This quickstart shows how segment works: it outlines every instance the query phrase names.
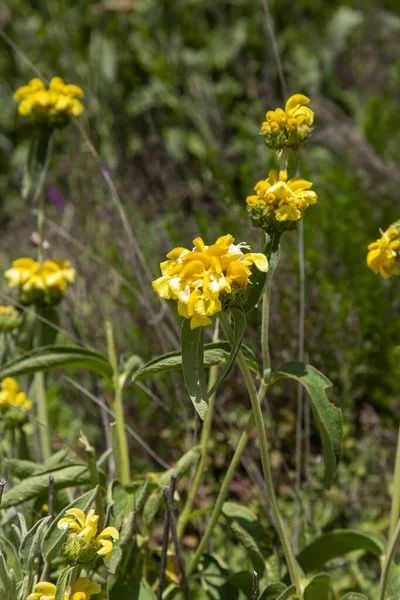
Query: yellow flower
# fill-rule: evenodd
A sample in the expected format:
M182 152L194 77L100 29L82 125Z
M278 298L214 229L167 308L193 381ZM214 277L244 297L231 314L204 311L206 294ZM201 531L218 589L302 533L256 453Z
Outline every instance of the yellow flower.
M63 127L70 121L71 117L78 117L83 111L83 105L78 99L84 96L82 89L75 85L66 85L60 77L55 77L50 82L49 89L41 79L32 79L28 85L20 87L14 94L14 100L20 102L18 109L19 114L27 118L34 124L52 127Z
M250 250L249 246L244 243L234 245L234 238L230 235L225 235L217 239L216 243L210 246L206 246L201 238L196 238L193 242L194 246L192 250L180 247L174 249L167 256L168 260L160 264L162 276L153 282L153 287L160 297L167 299L174 299L178 301L178 313L185 318L190 319L191 328L205 326L211 323L210 317L223 310L225 304L232 306L240 303L243 299L243 291L251 282L250 278L252 274L250 267L254 265L259 270L264 272L268 271L268 261L264 254L258 253L244 253L243 249Z
M60 519L57 526L59 529L70 530L69 539L64 548L64 554L75 561L80 562L90 562L97 555L109 558L113 549L113 541L119 540L119 534L117 529L113 527L106 527L102 532L98 534L98 522L99 518L92 509L87 515L80 509L73 508L66 511L66 517Z
M14 330L21 326L22 322L22 317L18 311L12 306L4 306L0 305L0 332L9 332Z
M393 224L384 232L380 229L381 238L368 245L367 265L374 273L379 274L385 279L389 278L392 275L400 275L400 221Z
M317 194L311 190L312 183L300 178L293 178L288 180L286 171L281 171L271 170L268 175L268 178L257 183L255 187L256 195L247 197L246 202L248 207L248 211L252 219L254 225L262 227L270 233L277 232L281 232L287 229L293 229L308 206L317 202Z
M288 99L285 106L285 110L278 108L273 111L268 111L265 116L266 120L262 123L261 132L265 139L267 145L272 148L278 150L287 147L297 150L306 143L311 134L314 117L314 112L309 108L305 106L311 101L307 96L300 94L295 94Z
M64 600L90 600L91 595L98 594L101 590L101 586L93 582L87 578L79 578L72 586L70 594L64 593ZM56 587L53 583L47 582L39 582L34 587L34 592L28 596L26 600L55 600Z
M0 385L1 390L0 393L0 409L6 410L7 408L14 407L20 408L24 410L28 410L32 407L32 403L27 397L25 393L19 391L19 386L16 380L13 378L8 377L3 380Z
M18 287L21 303L28 305L33 303L47 306L56 304L60 301L68 283L72 283L75 278L76 271L71 267L69 262L64 260L55 260L45 261L42 266L37 262L29 258L22 258L13 262L12 268L5 272L5 276L9 281L10 287Z

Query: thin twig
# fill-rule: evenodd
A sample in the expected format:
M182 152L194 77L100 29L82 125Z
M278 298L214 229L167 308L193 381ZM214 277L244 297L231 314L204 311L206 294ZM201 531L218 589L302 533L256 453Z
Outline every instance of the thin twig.
M252 600L258 600L259 595L258 576L257 572L255 571L253 571L253 587Z
M162 549L160 561L160 569L159 582L157 594L157 600L161 600L165 582L165 572L167 557L169 541L170 522L170 518L168 509L166 509L164 520L163 540L162 545ZM175 490L176 478L171 477L170 485L163 489L167 490L165 493L174 495Z
M177 522L173 507L173 500L175 485L175 483L177 476L174 472L171 477L171 482L169 486L164 487L164 495L166 503L166 507L169 514L170 527L172 540L175 548L175 552L177 559L183 585L185 600L190 600L190 594L189 585L182 553L177 533Z

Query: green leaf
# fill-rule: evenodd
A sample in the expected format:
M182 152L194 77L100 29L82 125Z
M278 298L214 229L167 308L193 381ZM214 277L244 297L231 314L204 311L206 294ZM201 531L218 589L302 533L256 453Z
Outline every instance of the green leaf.
M49 483L48 474L33 475L33 476L23 480L7 492L3 497L0 509L3 509L20 504L47 492ZM87 466L83 464L70 464L62 467L52 473L54 477L54 490L58 490L73 486L86 485L90 485L90 475Z
M251 277L251 285L248 286L248 292L246 300L243 306L243 311L248 312L257 305L263 296L269 289L273 275L279 263L280 251L280 234L274 234L272 237L265 233L265 243L263 247L262 252L267 256L269 264L269 268L266 273L256 270Z
M98 491L98 487L97 487L87 492L75 500L63 509L59 515L54 519L44 537L42 541L41 550L43 557L46 562L50 562L58 552L62 545L66 534L65 530L61 530L56 527L60 519L64 517L66 510L73 508L79 508L85 512L88 510L94 501Z
M368 600L368 599L365 595L358 593L354 592L350 592L343 597L342 600Z
M7 471L15 477L19 479L23 479L31 476L35 474L40 474L53 471L55 467L61 465L65 460L70 450L68 447L57 452L53 455L43 464L37 464L31 461L16 459L6 459L5 463L7 467Z
M171 371L182 370L182 355L181 351L175 351L156 357L145 364L132 375L132 383L156 374ZM204 345L204 366L207 367L226 363L231 353L231 347L228 341L219 341ZM250 369L257 374L259 374L259 368L255 354L248 346L242 344L241 349Z
M234 338L229 357L223 370L214 385L208 392L208 397L210 397L224 382L228 376L234 365L236 357L241 345L246 326L246 317L244 311L237 309L232 309L231 312L233 320L234 330Z
M304 600L329 600L330 596L330 584L331 580L329 575L324 574L317 575L309 582L304 591Z
M232 531L241 544L244 546L253 565L259 576L261 577L265 570L266 560L264 556L270 554L269 547L270 547L268 534L261 525L255 514L246 507L230 502L225 502L222 511L227 520Z
M49 521L51 517L46 517L41 519L28 531L21 544L19 552L22 570L26 573L30 573L33 567L34 562L38 554L40 546L40 537L44 527Z
M64 596L65 592L68 582L69 576L74 567L69 566L62 570L58 578L56 583L56 587L55 600L64 600Z
M325 475L324 482L326 487L330 487L333 481L340 456L342 447L343 431L343 422L341 410L331 403L327 395L326 390L333 385L329 379L316 369L310 365L306 365L300 362L294 361L283 365L274 376L272 384L282 378L294 379L304 387L308 394L313 415L320 433L323 448L325 467Z
M246 597L250 598L253 590L253 578L252 574L247 571L241 571L229 576L228 583L232 585L236 588L243 592L246 596Z
M268 585L267 586L262 593L259 600L275 600L288 588L282 583L272 583Z
M17 593L15 583L12 578L6 564L4 556L0 550L0 582L3 584L0 590L4 590L5 593L4 596L6 600L17 600Z
M110 380L113 374L111 366L107 360L99 353L79 346L57 345L44 347L38 348L26 355L6 363L0 370L0 379L7 377L15 377L40 371L46 371L58 368L78 368L92 371Z
M126 600L130 598L137 600L156 600L156 597L150 586L142 579L140 579L130 572L129 574L119 575L117 578L113 576L108 577L108 600Z
M182 361L182 366L185 384L187 390L197 412L202 420L205 419L208 409L207 382L206 382L204 366L204 348L203 327L190 329L190 319L184 319L182 324L181 335Z
M324 534L317 538L301 551L297 558L298 563L305 573L321 569L330 560L341 557L350 552L357 550L362 550L366 552L370 552L379 557L384 553L385 543L383 539L378 536L371 533L361 532L353 530L338 530Z
M22 188L22 196L24 200L31 196L33 201L37 200L41 193L43 188L48 168L51 150L52 130L45 128L41 128L32 134L26 162Z

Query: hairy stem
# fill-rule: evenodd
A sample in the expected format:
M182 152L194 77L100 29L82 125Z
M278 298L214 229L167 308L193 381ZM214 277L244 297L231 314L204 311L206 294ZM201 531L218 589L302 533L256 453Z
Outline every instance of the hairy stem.
M382 570L379 589L379 600L385 600L386 596L386 589L389 577L390 568L392 564L397 546L400 538L400 520L399 520L396 527L394 532L390 539Z
M109 360L113 370L114 396L114 409L116 425L116 435L117 439L118 455L114 455L114 462L120 464L121 480L124 485L130 483L130 465L128 445L124 421L123 398L123 390L121 384L114 338L112 326L111 322L106 321L106 331Z
M40 424L39 429L39 435L42 460L45 461L51 457L51 448L49 430L49 425L46 393L45 376L45 372L37 372L35 376L35 385L36 407L38 420ZM44 346L44 324L41 318L42 316L42 311L38 306L36 310L39 318L36 322L37 332L38 347Z
M395 529L400 517L400 429L399 427L395 464L395 468L393 486L393 490L391 510L390 523L389 536L389 540L391 539L394 533Z
M244 379L251 402L260 448L261 459L263 468L264 477L271 505L271 510L286 560L292 584L296 586L297 593L300 594L301 591L296 562L291 548L286 528L280 513L273 483L271 465L266 434L261 407L257 392L247 363L240 349L237 356L237 361ZM233 333L227 317L225 313L221 312L219 316L223 329L228 340L233 340Z

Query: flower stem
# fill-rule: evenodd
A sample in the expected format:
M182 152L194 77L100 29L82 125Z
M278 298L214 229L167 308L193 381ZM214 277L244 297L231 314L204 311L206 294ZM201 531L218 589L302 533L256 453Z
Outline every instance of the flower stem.
M270 360L269 339L269 303L270 305L269 289L267 289L263 297L262 306L262 320L261 343L262 348L263 370L263 378L264 382L268 382L271 376L271 364Z
M118 444L119 456L114 456L114 462L120 465L121 475L121 480L124 485L130 483L130 466L128 445L124 423L123 398L123 391L120 379L117 356L115 346L113 331L111 322L107 321L105 325L106 329L107 341L109 360L113 370L114 398L114 408L116 424L116 433Z
M399 520L396 527L394 532L389 541L388 548L383 565L382 570L379 589L379 600L385 600L386 594L386 589L389 577L390 568L392 564L394 557L397 545L399 541L400 537L400 520Z
M264 477L271 505L271 511L283 549L287 564L291 581L296 588L297 593L300 595L301 591L296 562L291 548L286 528L280 513L273 483L270 459L261 406L250 370L242 352L239 350L237 357L237 361L239 366L247 388L251 402L257 434L259 441L261 458L263 469ZM224 332L227 337L228 341L233 340L233 333L227 317L225 313L221 312L219 316Z
M391 509L390 523L389 536L389 540L391 539L394 533L395 529L400 517L400 429L399 427L395 464L395 468L393 486L392 504Z
M228 494L230 485L239 465L250 436L250 434L254 427L254 415L250 414L246 427L241 436L237 447L223 481L207 527L205 532L188 567L187 574L190 575L195 569L204 551L218 521L225 501Z
M38 420L40 424L39 429L39 435L42 458L43 462L51 457L51 448L49 430L49 426L46 391L45 378L45 372L37 372L35 376L36 407ZM38 318L36 325L38 334L37 338L39 347L44 346L44 324L41 319L43 311L37 306L36 311Z
M200 458L190 490L184 507L179 517L177 532L178 534L178 539L182 537L188 517L190 514L200 486L204 474L207 457L207 449L212 425L215 401L215 392L209 399L209 403L207 415L203 425L200 442ZM216 383L218 372L218 367L215 365L210 368L208 386L208 390Z

